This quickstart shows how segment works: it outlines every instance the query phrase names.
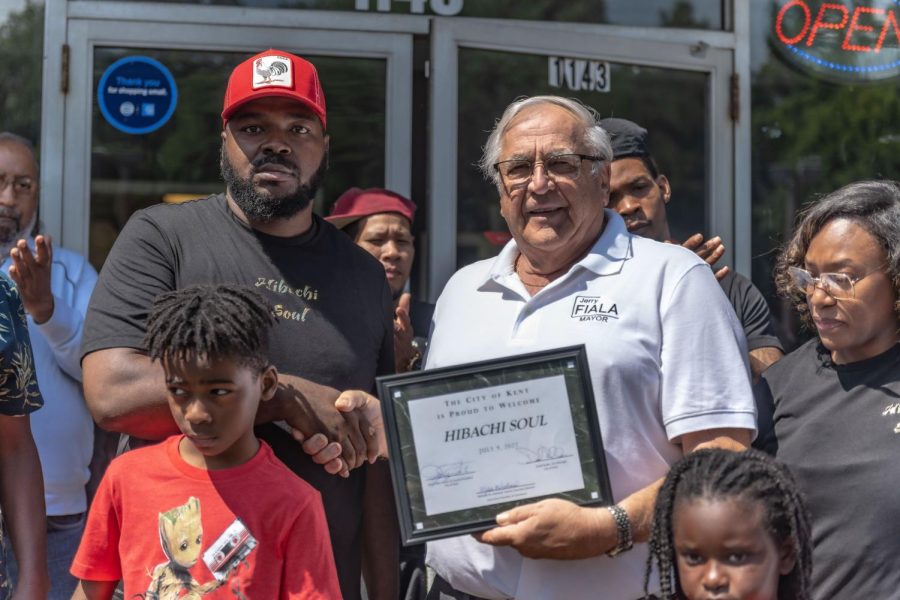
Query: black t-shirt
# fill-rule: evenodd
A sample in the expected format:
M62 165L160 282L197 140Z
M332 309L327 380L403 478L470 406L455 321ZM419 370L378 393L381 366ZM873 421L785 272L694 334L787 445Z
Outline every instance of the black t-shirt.
M733 271L729 272L719 283L733 307L742 325L750 351L765 347L774 347L783 351L783 347L772 326L770 313L767 303L760 292L749 279Z
M813 522L813 598L833 600L900 599L900 427L900 344L873 358L850 364L835 365L816 337L772 366L762 376L758 390L774 402L774 454L792 470L807 498Z
M310 231L294 238L279 238L256 231L236 218L222 194L177 205L158 205L138 212L127 222L104 265L87 313L83 346L84 353L115 347L143 348L145 322L157 294L197 283L240 283L254 288L268 300L277 319L270 338L270 357L279 372L298 376L335 388L373 390L375 375L393 373L393 312L390 291L381 264L328 223L315 216ZM292 438L272 423L257 428L257 434L271 445L277 456L292 470L322 493L344 599L359 598L362 502L366 469L355 469L348 479L332 476L312 462Z

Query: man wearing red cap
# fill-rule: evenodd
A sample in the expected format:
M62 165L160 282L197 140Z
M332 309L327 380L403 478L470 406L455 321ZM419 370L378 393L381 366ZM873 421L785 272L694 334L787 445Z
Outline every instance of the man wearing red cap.
M397 372L405 372L419 367L433 312L435 305L412 299L410 294L404 291L410 276L415 253L412 229L416 206L412 201L395 192L378 188L365 189L351 188L340 196L326 220L348 234L355 243L379 260L384 267L394 300L395 311L394 322L395 363Z
M348 234L355 243L376 258L384 268L394 301L394 337L395 365L397 372L420 370L435 305L413 299L406 289L415 255L414 237L412 227L417 207L411 200L395 192L379 188L362 189L353 187L339 197L326 220ZM417 598L425 588L424 544L400 548L401 570L400 586L405 598Z
M178 431L167 407L165 378L158 363L151 363L143 346L145 321L156 295L197 283L240 283L254 287L269 301L279 324L272 330L271 358L279 373L279 388L274 399L259 406L257 433L291 469L322 492L343 598L360 599L360 574L364 569L370 599L397 597L397 545L396 519L387 463L374 463L383 442L378 401L362 390L372 390L375 375L393 372L392 298L383 269L342 234L313 214L311 204L327 165L328 143L324 95L315 68L307 61L283 51L269 50L244 61L231 73L224 101L221 164L226 193L178 205L159 205L137 212L126 224L105 263L87 315L83 364L85 395L94 417L102 427L145 439L160 440ZM324 470L306 455L289 432L306 441L304 447L326 466ZM209 579L200 564L194 577Z

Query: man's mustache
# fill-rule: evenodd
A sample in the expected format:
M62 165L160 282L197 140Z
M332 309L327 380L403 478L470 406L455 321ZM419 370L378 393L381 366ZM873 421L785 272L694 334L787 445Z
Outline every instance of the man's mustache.
M276 154L259 156L250 163L255 173L264 166L273 165L277 165L288 169L291 173L299 176L298 170L295 165L291 163L288 159Z
M21 213L14 208L5 206L0 206L0 218L14 219L18 222L21 217Z

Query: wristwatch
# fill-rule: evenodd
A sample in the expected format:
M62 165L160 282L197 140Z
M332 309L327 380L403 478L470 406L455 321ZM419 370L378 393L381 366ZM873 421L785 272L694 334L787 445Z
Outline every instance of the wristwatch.
M617 532L617 543L616 547L606 553L609 557L614 557L633 548L633 543L631 522L626 511L618 505L612 505L606 507L615 520Z
M427 346L427 340L417 336L412 339L412 348L414 352L414 356L409 361L407 365L407 371L418 371L422 369L423 365L423 356L425 349Z
M415 349L415 353L413 356L408 362L406 366L407 372L412 371L416 371L421 370L422 366L422 357L419 351Z

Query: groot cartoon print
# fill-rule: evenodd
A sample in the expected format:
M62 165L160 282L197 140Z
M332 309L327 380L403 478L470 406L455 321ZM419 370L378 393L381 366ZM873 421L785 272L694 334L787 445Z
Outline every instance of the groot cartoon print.
M186 503L159 515L159 532L162 549L169 560L156 566L151 575L152 579L144 598L148 600L198 600L204 595L220 587L222 583L217 580L201 585L192 576L189 571L196 563L201 553L203 534L199 499L191 496Z

